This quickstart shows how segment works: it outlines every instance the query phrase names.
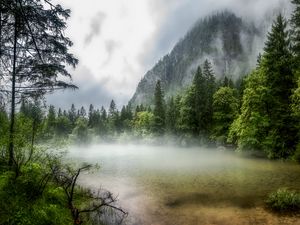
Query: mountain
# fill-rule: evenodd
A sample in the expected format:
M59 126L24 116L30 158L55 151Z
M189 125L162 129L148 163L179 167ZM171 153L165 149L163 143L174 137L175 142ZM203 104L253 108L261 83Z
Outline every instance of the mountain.
M139 83L135 93L130 101L133 106L139 104L152 104L154 91L157 80L160 80L166 96L170 96L185 88L191 83L195 69L207 59L212 62L217 79L226 75L234 79L249 72L256 65L256 59L263 42L264 33L252 23L244 21L229 11L225 11L220 13L217 13L198 21L188 33L178 42L170 53L165 56L149 71L146 74Z

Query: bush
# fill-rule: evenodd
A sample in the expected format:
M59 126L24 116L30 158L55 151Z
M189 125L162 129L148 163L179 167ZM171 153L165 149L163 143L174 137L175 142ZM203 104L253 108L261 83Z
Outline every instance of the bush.
M294 154L293 159L299 163L300 163L300 142L297 146L296 150Z
M275 192L271 193L268 197L267 201L266 202L271 209L277 211L281 212L285 212L289 211L291 212L298 211L300 208L300 193L298 193L294 191L290 191L284 188L285 189L279 189Z

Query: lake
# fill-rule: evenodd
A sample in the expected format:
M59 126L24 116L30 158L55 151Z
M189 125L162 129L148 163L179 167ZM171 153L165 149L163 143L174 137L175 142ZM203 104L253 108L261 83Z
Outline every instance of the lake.
M232 152L212 150L198 147L188 148L183 148L171 146L157 146L105 144L71 148L67 156L79 162L98 163L101 167L98 172L90 174L83 174L80 179L81 184L94 188L103 188L111 191L118 196L119 203L129 214L125 224L134 225L206 225L216 224L221 225L246 224L300 224L300 218L295 216L285 216L272 213L265 208L264 201L269 193L283 187L300 191L300 166L292 163L278 162L261 159L253 159L241 157Z

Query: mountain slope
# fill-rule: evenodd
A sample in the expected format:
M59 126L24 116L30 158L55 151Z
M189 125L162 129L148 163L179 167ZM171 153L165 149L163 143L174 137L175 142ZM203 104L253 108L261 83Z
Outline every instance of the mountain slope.
M253 24L247 23L229 11L215 14L197 22L191 30L187 33L185 37L176 44L171 53L165 56L149 71L145 75L138 85L135 93L130 102L133 105L142 104L152 104L155 85L158 79L161 83L166 95L169 96L181 90L192 82L193 75L193 71L207 59L212 62L217 77L219 78L226 75L234 78L240 75L248 73L255 65L260 43L262 43L262 34Z

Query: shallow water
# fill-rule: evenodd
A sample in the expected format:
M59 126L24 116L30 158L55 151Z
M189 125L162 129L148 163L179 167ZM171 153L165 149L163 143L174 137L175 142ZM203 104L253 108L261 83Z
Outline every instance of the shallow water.
M282 216L274 214L265 209L264 200L269 193L281 187L285 187L300 191L300 166L292 163L276 162L259 159L242 158L231 152L222 152L201 148L180 148L167 146L119 145L96 145L88 147L75 147L70 150L69 157L81 162L98 163L101 167L98 173L81 175L80 182L85 185L95 188L102 188L107 189L118 195L120 205L130 213L125 223L140 225L162 225L233 224L300 224L300 218L296 216Z

